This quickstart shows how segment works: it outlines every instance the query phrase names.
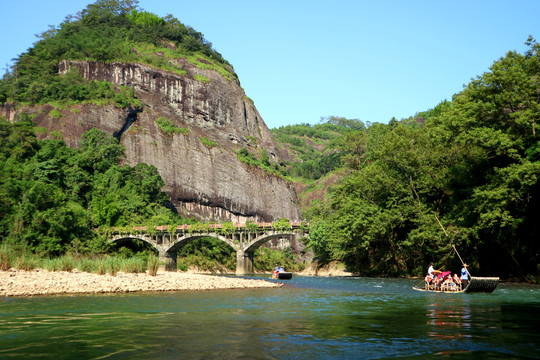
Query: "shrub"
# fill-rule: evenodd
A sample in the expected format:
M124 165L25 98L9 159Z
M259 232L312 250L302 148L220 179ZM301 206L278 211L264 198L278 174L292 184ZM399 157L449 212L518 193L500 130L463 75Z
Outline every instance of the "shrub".
M72 256L67 255L59 258L59 262L60 270L63 271L71 272L75 267L75 261Z
M117 257L115 257L108 256L104 259L104 263L105 271L113 276L115 276L118 272L120 268L120 259Z
M205 83L209 83L210 81L211 80L203 76L199 75L194 75L195 80Z
M47 114L51 117L55 119L58 119L62 117L62 115L60 111L56 109L55 109L51 111Z
M145 271L145 266L146 264L144 259L140 257L130 257L132 258L123 259L121 263L121 268L120 266L121 271L128 273L141 273Z
M92 273L96 272L96 267L97 269L96 262L98 260L88 259L82 259L78 262L77 267L77 269L83 272L87 272Z
M159 116L155 121L159 128L165 133L171 135L175 133L180 133L185 135L189 135L189 130L186 128L180 128L173 124L172 121L166 118Z
M21 270L29 271L34 269L38 267L39 263L38 259L33 255L31 254L24 254L22 255L17 258L15 267Z
M201 137L200 140L203 145L210 149L211 148L219 145L215 142L204 137Z
M159 266L159 257L155 256L156 255L152 255L148 257L148 262L147 262L149 274L152 276L156 276Z
M58 258L54 258L52 259L48 259L44 260L43 264L43 268L46 270L51 271L59 271L61 270L61 266L60 259Z
M107 273L106 260L104 259L99 259L97 262L95 270L97 274L102 275L103 275Z
M10 269L12 265L11 264L13 256L13 252L12 248L5 244L0 245L0 271L6 271Z

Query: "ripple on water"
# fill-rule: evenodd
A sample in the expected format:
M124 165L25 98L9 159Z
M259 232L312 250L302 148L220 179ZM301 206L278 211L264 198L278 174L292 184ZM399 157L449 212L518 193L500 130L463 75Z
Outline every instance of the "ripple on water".
M324 278L308 278L296 277L284 288L162 293L43 297L10 299L0 302L0 358L32 357L38 354L57 359L71 359L75 353L81 358L145 359L208 358L274 358L279 359L370 358L374 359L399 357L420 358L439 356L474 359L480 357L489 358L536 357L540 350L538 330L540 289L501 284L495 293L451 296L416 292L410 288L418 281L399 279Z

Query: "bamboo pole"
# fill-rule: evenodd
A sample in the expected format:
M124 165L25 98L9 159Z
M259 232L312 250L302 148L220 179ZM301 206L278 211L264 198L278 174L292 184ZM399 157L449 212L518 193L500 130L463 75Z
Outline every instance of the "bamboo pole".
M455 246L453 243L452 246L456 253L460 259L460 260L462 263L462 265L466 265L465 264L460 255L455 247Z
M448 235L445 230L441 223L440 222L436 214L435 213L435 217L437 221L441 227L446 236L448 237ZM420 285L425 279L424 277L424 279L419 282L421 283L419 283L414 287L418 287L418 285ZM443 267L441 267L441 268L436 271L440 271ZM459 254L458 255L459 257Z
M448 235L446 231L443 226L439 220L437 216L437 214L434 214L435 217L440 226L447 237L448 237Z
M425 278L423 279L416 285L413 287L417 288L419 284L420 285L423 281L424 283Z
M454 249L456 253L460 259L460 262L461 260L463 266L465 267L465 263L462 259L456 248L455 247L453 243L452 246ZM470 270L466 269L467 272L470 277L472 277L472 276L469 271Z
M462 259L454 244L452 244L452 246L454 250L458 256L461 262L464 267L465 263ZM448 237L448 235L446 231L443 226L439 220L436 213L434 215L437 221L441 227L447 237ZM467 268L468 275L471 276L472 276L469 271Z
M438 223L446 236L446 237L450 237L449 236L444 227L438 218L437 214L434 214L435 217ZM454 250L458 256L463 265L465 265L465 264L457 250L454 244L451 244ZM424 280L422 280L414 287L416 287L421 284ZM440 271L443 267L442 267L436 271ZM469 271L469 274L471 277L470 273ZM468 272L468 269L467 270Z

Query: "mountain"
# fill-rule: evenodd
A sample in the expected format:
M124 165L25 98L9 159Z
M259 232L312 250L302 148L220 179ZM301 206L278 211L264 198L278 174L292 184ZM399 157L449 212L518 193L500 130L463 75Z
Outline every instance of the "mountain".
M126 163L132 166L142 162L156 166L165 183L164 189L173 205L181 215L197 217L201 220L268 221L280 218L300 219L301 215L295 191L291 184L279 176L240 161L236 153L244 148L255 155L265 151L271 162L281 162L274 139L254 104L241 87L232 67L211 48L201 35L172 18L160 18L150 13L127 7L129 2L116 0L117 7L102 6L108 2L98 1L82 12L78 19L69 18L57 30L42 36L42 40L19 58L11 73L5 76L0 91L0 114L12 122L29 113L36 125L47 130L41 137L61 137L69 147L78 147L80 136L89 129L96 128L116 137L126 149ZM51 65L35 69L28 65L34 59ZM97 34L114 32L123 25L124 31L108 38ZM78 41L80 50L76 54L69 50L71 43ZM55 53L46 58L38 51L44 47ZM40 96L35 96L36 83L45 89ZM105 55L95 53L95 46L104 46ZM66 88L85 89L65 95ZM105 45L86 44L93 41L106 41ZM157 34L155 38L147 39L152 30ZM57 45L62 44L62 50L55 50ZM112 91L113 95L102 95Z

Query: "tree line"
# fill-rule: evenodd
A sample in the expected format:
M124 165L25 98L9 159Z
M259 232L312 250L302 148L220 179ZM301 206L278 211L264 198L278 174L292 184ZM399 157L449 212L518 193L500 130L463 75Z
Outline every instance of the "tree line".
M529 49L523 55L512 50L495 62L486 73L474 79L449 101L444 101L434 108L402 121L393 120L386 124L371 124L366 129L343 135L344 149L341 164L349 173L333 190L329 201L311 220L310 244L323 259L344 261L353 272L365 275L421 275L429 263L457 268L461 262L452 249L453 244L471 266L473 275L496 275L537 281L540 268L540 230L538 220L540 216L540 141L537 134L537 123L540 116L540 45L531 37L527 42Z

